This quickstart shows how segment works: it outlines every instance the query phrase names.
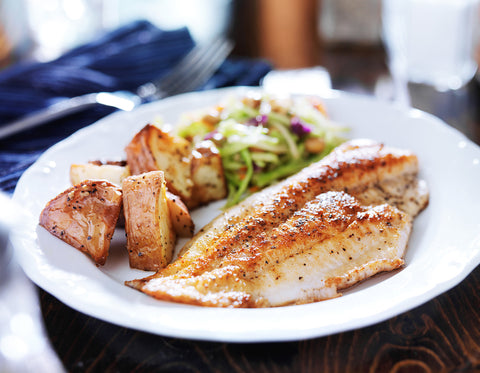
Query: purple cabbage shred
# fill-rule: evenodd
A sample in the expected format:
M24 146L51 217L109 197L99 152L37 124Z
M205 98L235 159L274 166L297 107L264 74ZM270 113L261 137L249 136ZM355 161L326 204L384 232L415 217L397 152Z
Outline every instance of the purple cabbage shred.
M260 114L262 115L257 115L257 116L248 120L246 124L256 126L266 124L268 120L268 116L264 114Z
M217 130L214 130L208 133L204 136L204 140L209 140L213 139L218 132Z
M290 121L292 132L299 136L303 136L307 134L311 133L312 129L303 121L299 118L295 116L291 118L291 123Z

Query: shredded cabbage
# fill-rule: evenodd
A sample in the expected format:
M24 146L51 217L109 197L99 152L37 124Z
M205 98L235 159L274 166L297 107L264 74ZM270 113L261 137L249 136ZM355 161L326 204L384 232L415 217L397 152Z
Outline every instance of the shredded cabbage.
M327 117L322 102L313 97L295 97L280 99L264 94L253 93L242 98L230 98L224 105L205 111L185 116L178 127L178 135L188 139L193 142L209 139L213 141L219 150L228 187L228 197L226 207L236 204L249 194L297 172L311 163L319 160L344 141L343 135L348 128L334 123Z

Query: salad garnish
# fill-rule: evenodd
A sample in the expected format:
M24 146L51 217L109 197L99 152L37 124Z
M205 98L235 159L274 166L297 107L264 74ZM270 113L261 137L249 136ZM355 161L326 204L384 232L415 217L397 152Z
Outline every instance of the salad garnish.
M176 133L194 143L210 139L219 149L228 186L228 197L226 207L234 205L250 194L297 172L308 165L324 157L345 140L343 136L348 129L335 123L328 118L325 107L318 97L309 96L280 98L263 93L251 93L239 99L231 97L223 104L210 109L183 115Z

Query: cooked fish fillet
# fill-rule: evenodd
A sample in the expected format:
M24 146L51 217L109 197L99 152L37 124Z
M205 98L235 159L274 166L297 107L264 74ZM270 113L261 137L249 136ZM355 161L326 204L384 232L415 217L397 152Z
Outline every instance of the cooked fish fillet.
M369 140L353 140L343 144L322 160L277 184L256 193L222 214L205 227L181 250L182 257L163 270L165 275L173 274L189 265L197 266L197 258L205 256L210 248L215 247L218 252L227 252L254 236L271 229L287 219L307 202L319 194L328 191L344 191L354 196L359 196L359 200L365 204L371 204L374 198L361 198L369 195L369 190L377 190L382 185L399 183L398 194L395 199L401 201L404 179L412 180L411 191L407 198L415 200L407 206L412 207L407 213L414 216L427 205L428 193L422 182L417 182L418 159L412 152L389 147ZM389 201L379 201L379 193L370 193L377 198L376 204L384 203Z
M143 280L136 280L129 284L159 299L209 306L258 307L279 306L288 304L309 302L336 297L337 291L382 271L392 270L401 266L411 227L411 220L408 215L387 204L371 207L363 207L351 196L343 192L329 192L321 194L306 204L283 223L268 232L258 235L221 257L202 264L203 273L193 273L188 268L166 277L160 273Z
M312 301L336 296L336 289L357 282L380 271L394 269L402 264L401 258L408 239L410 215L415 216L428 203L428 193L424 184L417 180L418 158L411 152L388 147L368 140L346 142L321 161L306 168L299 173L250 197L222 214L203 229L183 248L181 257L153 276L142 280L131 281L127 284L160 299L212 306L268 306ZM363 220L357 215L338 216L338 220L349 221L353 224L341 228L312 222L320 216L333 215L336 210L351 211L341 203L354 203L358 212L375 218ZM340 249L347 249L348 235L360 233L364 235L352 250L366 256L347 256L346 251L339 251L340 265L335 273L335 265L324 262L326 250L336 245L343 245ZM361 205L366 203L376 205L384 202L388 198L392 204L405 209L407 213L385 205L365 210ZM268 247L273 241L277 243L276 255L283 255L274 266L268 258L273 253ZM395 221L395 232L388 230L389 238L382 241L387 217ZM321 228L335 230L335 238L318 238L316 232ZM285 236L279 241L278 230L290 227L290 236ZM298 269L308 262L312 270L300 273ZM345 202L346 194L358 197L358 201ZM302 213L310 223L303 226L298 218ZM288 285L296 276L303 278L297 285ZM282 281L272 281L276 272L281 273ZM327 191L344 191L335 197ZM371 260L372 250L381 255ZM352 266L344 266L345 257ZM260 237L269 244L259 244ZM325 201L344 201L336 204ZM317 256L316 261L305 260ZM317 274L324 270L324 277ZM306 238L316 237L312 242ZM303 264L299 268L297 260Z

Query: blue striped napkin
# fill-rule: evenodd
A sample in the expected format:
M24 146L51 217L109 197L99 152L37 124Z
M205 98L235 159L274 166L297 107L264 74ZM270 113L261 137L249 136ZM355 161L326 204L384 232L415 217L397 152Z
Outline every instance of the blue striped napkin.
M53 61L45 63L27 63L15 65L0 73L0 125L31 112L50 105L59 100L91 92L125 90L133 90L140 85L168 73L194 46L194 42L187 28L175 30L162 30L146 21L137 21L110 32L96 40L72 50ZM12 193L19 177L47 148L81 128L111 113L114 109L99 106L84 112L60 119L0 141L0 190ZM264 61L258 60L228 58L218 71L201 89L209 89L228 86L242 85L253 86L258 85L263 76L270 71L270 65Z

